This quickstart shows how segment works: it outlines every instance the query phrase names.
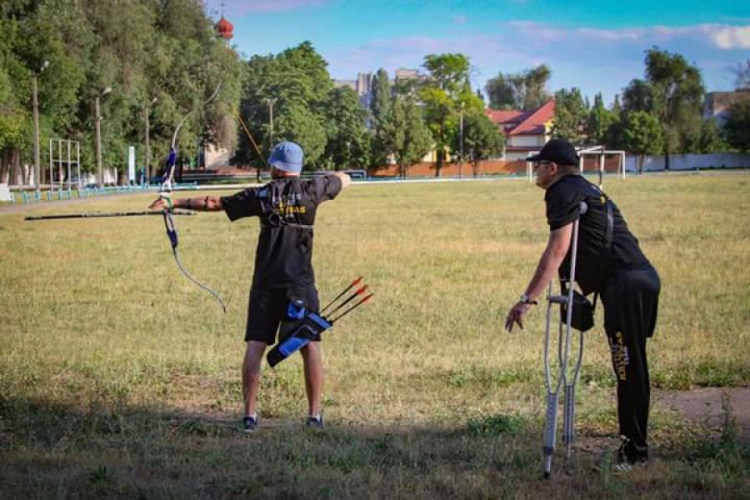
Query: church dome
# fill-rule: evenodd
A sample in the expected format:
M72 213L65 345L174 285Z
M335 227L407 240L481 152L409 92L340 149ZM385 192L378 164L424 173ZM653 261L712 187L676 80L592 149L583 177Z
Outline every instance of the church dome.
M216 23L215 28L218 35L226 40L232 39L233 35L233 25L227 20L222 16L220 20Z

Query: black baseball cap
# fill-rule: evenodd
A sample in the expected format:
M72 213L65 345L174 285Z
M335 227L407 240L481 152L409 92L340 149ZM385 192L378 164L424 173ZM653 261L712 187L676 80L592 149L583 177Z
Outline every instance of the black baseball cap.
M537 154L526 158L527 162L550 161L562 165L568 165L577 166L579 163L579 158L572 144L566 140L562 139L552 139L545 144L541 151Z

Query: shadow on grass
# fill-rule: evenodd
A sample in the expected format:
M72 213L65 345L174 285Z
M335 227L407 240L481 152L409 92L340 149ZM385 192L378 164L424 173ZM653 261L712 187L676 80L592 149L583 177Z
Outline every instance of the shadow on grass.
M680 493L701 497L708 487L727 496L740 492L744 478L724 469L698 469L700 480L684 475L693 469L690 456L698 456L704 465L712 449L704 443L685 441L686 448L674 447L670 453L677 469L656 467L657 477L618 478L598 470L599 455L579 451L569 463L557 459L554 481L540 480L540 431L538 424L517 416L493 415L464 422L445 422L430 426L364 425L332 422L322 431L303 428L302 422L263 420L254 435L243 435L235 418L186 415L169 408L120 406L84 409L43 401L0 399L0 454L3 458L0 486L0 497L155 498L501 498L543 495L555 497L588 497L635 496L648 492L665 498Z

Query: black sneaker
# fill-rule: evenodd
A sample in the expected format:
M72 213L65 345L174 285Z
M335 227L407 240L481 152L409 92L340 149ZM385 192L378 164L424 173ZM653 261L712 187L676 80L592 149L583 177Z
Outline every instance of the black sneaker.
M254 432L258 424L258 417L247 416L243 418L243 432L247 434Z
M622 459L618 459L612 466L612 472L617 473L627 473L637 468L648 468L648 461L647 459L632 461L626 458Z
M306 427L311 428L322 429L324 426L323 419L321 415L317 415L319 416L309 416L306 422Z
M648 458L647 454L637 452L637 450L634 450L629 439L623 437L623 441L618 450L616 456L615 461L612 465L612 471L618 473L626 473L631 471L635 468L643 468L648 467Z

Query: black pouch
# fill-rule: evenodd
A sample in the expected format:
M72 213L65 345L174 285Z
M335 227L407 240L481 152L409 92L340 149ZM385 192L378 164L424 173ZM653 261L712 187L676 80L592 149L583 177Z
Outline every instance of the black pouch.
M593 302L575 289L573 292L573 304L571 320L571 327L582 332L590 330L594 325L594 314L596 303L596 295ZM561 323L567 324L567 304L562 304L561 309ZM564 289L563 294L567 297L568 291Z

